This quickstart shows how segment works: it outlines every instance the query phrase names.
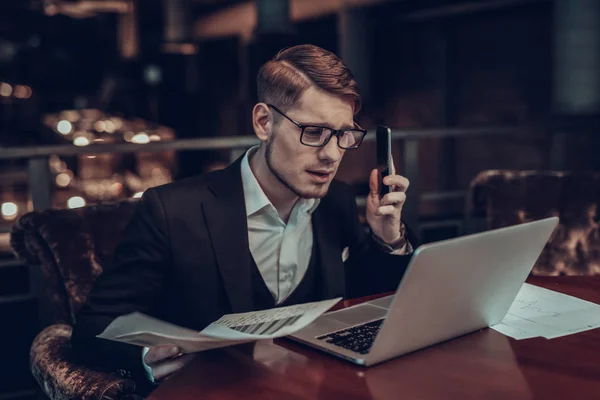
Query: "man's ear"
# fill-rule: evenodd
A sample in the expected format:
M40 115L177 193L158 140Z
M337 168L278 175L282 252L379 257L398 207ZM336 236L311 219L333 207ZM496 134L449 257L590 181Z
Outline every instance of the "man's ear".
M273 119L268 106L264 103L257 103L254 107L252 112L252 116L253 128L256 135L261 141L266 142L271 134L273 127Z

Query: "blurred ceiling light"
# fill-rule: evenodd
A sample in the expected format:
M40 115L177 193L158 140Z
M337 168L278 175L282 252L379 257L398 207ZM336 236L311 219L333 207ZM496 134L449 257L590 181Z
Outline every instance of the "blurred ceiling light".
M74 196L70 198L69 197L67 204L68 208L73 209L82 207L86 205L86 202L82 197L78 196Z
M31 97L32 95L32 89L28 86L24 86L24 88L26 92L24 98L27 99Z
M13 93L14 97L21 99L25 99L28 98L28 91L26 86L20 85L16 85Z
M88 138L83 136L79 136L73 140L73 144L76 146L86 146L90 144L90 142Z
M95 159L96 157L96 155L87 155L87 158L90 159Z
M110 120L106 120L105 122L104 120L104 128L107 133L114 133L116 129L116 127L114 123Z
M63 135L67 135L72 132L72 125L69 121L65 120L62 120L58 122L57 127L57 131Z
M154 65L148 65L144 70L144 77L147 83L152 84L150 85L155 85L161 82L162 80L162 72L160 68L158 66Z
M110 185L109 189L112 195L116 196L120 194L121 193L123 189L123 185L119 182L115 182Z
M106 129L105 121L103 121L99 120L101 121L96 121L96 123L94 125L96 131L100 132L104 132Z
M173 54L189 55L193 55L197 53L197 46L192 43L165 43L161 46L163 52Z
M131 140L133 143L140 144L146 144L150 142L150 139L148 135L144 132L141 132L134 135Z
M18 211L18 205L13 202L4 202L1 207L1 211L2 215L5 220L13 220L16 218Z
M141 198L144 192L142 191L136 193L131 197L136 198Z
M116 130L119 130L123 127L123 123L122 119L114 117L109 120L114 124Z
M58 13L58 9L56 5L52 4L46 4L44 8L44 13L48 16L54 16Z
M14 57L16 53L16 44L10 41L4 39L0 39L0 62L10 62Z
M51 155L49 158L49 165L52 170L57 171L59 170L61 164L61 160L59 156L55 155Z
M160 136L156 134L153 134L149 136L149 140L152 141L160 141L161 139L161 137Z
M57 175L55 180L57 185L58 186L63 188L68 186L69 185L71 181L71 177L66 173L65 174L64 172Z
M84 18L91 17L99 13L115 13L122 14L127 13L130 9L130 5L129 1L123 0L80 0L76 1L63 1L59 2L57 12L67 15L73 18Z
M8 97L12 95L13 90L12 86L7 83L3 82L1 83L0 84L0 96Z
M58 173L67 171L67 163L61 160L59 156L53 154L48 161L48 165L50 165L50 169L54 172Z
M66 120L70 122L75 122L79 120L80 116L78 112L73 110L66 110L60 113L60 118Z

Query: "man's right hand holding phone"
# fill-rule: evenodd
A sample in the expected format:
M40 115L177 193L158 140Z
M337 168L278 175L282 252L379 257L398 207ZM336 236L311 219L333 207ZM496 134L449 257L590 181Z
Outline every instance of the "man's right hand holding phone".
M371 172L369 181L370 191L367 202L366 218L376 239L395 251L406 247L405 228L401 220L403 206L406 200L406 191L409 185L408 179L395 173L395 168L391 152L391 132L389 128L381 125L377 129L377 161L378 167Z

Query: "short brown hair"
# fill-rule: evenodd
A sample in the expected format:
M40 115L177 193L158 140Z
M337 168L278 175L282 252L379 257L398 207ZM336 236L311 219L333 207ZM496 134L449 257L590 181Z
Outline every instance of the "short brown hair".
M358 86L351 72L341 59L334 54L317 46L304 44L282 50L271 60L266 63L260 68L257 78L258 101L273 104L285 111L294 106L299 100L304 91L313 86L335 96L343 98L351 102L353 106L353 112L356 116L361 109L361 98Z

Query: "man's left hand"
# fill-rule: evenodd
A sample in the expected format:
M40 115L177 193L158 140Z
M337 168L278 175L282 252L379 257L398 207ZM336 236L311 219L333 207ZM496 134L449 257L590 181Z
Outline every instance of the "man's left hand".
M371 173L369 182L370 190L367 200L366 218L374 234L387 244L391 244L396 242L401 239L401 215L403 206L406 200L406 191L409 185L409 181L403 176L392 174L384 178L383 184L392 187L394 190L386 194L381 198L379 193L380 175L378 170L374 169Z

